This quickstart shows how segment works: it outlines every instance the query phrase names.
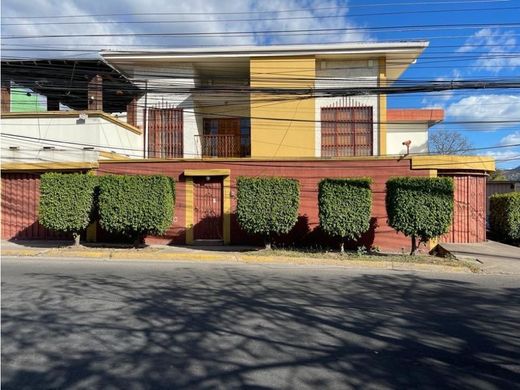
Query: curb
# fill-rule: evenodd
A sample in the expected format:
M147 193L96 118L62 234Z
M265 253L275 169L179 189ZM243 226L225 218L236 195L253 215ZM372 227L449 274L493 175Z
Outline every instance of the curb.
M231 264L270 265L315 266L328 266L348 268L370 268L403 271L419 271L461 273L475 273L465 265L453 266L448 265L386 261L351 260L329 259L259 255L244 255L239 253L229 252L225 254L216 254L185 252L180 253L162 252L153 250L136 252L111 250L107 251L73 250L65 250L47 249L43 250L27 249L20 250L5 250L1 251L2 256L36 258L51 258L55 259L70 258L87 260L91 259L109 261L141 261L146 260L150 261L191 262L219 262Z

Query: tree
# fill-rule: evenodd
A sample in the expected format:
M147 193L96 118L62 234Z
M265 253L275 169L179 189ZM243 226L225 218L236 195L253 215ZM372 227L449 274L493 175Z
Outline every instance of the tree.
M324 179L319 184L319 192L318 197L320 226L323 231L333 237L339 238L340 242L340 251L344 253L344 238L352 240L357 239L370 228L370 223L372 203L372 193L370 188L371 180L367 178L349 178L347 179Z
M489 175L489 176L488 180L493 181L504 181L508 180L503 171L497 169L495 172L491 172Z
M454 203L454 188L453 179L448 177L396 177L388 180L386 184L386 207L389 225L396 230L411 238L411 255L416 254L419 245L448 232L452 222ZM419 237L419 243L416 242Z
M293 179L273 177L239 177L237 180L237 220L241 228L249 233L263 236L266 248L271 249L271 236L283 233L288 233L294 226L298 219L298 213L300 197L300 190L298 181Z
M460 132L451 130L442 130L431 131L429 135L429 148L431 152L443 155L458 154L467 154L472 147L472 144L470 140Z
M91 220L94 207L94 195L97 182L97 177L89 174L83 174L77 173L71 174L51 173L46 173L41 176L40 191L39 220L42 226L55 231L70 232L73 234L75 246L78 246L80 242L80 233L86 229Z

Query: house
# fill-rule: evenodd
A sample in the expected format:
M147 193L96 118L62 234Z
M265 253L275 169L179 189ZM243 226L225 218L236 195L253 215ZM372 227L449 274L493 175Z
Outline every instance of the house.
M94 170L98 174L162 173L177 179L176 217L165 237L148 237L150 243L239 243L254 240L239 229L234 217L236 202L236 177L244 175L266 175L291 177L300 180L302 196L298 226L282 240L292 243L319 240L317 201L317 184L322 178L364 176L373 177L373 227L360 243L389 250L398 250L408 245L408 240L387 226L384 200L386 179L395 175L418 176L447 175L455 177L457 203L452 230L443 240L461 242L477 242L485 239L485 173L494 170L494 161L488 157L470 156L433 156L427 154L428 128L443 120L443 111L436 109L388 109L384 88L394 84L408 67L415 62L428 43L420 42L369 43L185 49L129 52L102 51L100 61L79 65L73 61L58 64L66 70L57 77L57 85L47 86L44 81L57 63L37 63L34 68L47 68L29 80L34 84L28 85L21 65L12 62L8 80L47 96L47 112L19 113L2 113L3 132L8 134L9 150L2 146L3 181L2 190L4 238L39 238L46 235L38 225L36 207L38 174L46 170ZM21 175L32 175L34 183L29 201L16 199L12 194L21 193L24 181ZM24 160L22 140L29 139L39 155L26 157L46 160ZM74 157L57 154L58 146L47 156L48 133L56 144L65 145L63 153L75 153ZM13 215L30 215L21 225ZM74 110L65 112L55 110L64 105ZM107 238L98 228L98 239ZM467 224L475 224L476 229L467 230ZM47 132L42 138L42 122ZM29 220L36 228L27 229Z

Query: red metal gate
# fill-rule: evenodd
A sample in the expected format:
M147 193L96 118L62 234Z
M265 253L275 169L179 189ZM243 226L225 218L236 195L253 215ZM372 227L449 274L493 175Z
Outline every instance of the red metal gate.
M38 212L40 193L40 174L34 173L2 173L1 182L1 203L2 231L1 235L2 239L17 239L26 240L43 239L47 240L52 239L70 239L70 235L54 232L43 227L38 221Z
M222 178L218 177L196 177L194 180L194 240L221 240L223 237L222 233L223 229L223 224L222 211L223 207L222 200L223 185Z
M441 238L441 242L464 243L472 243L481 242L486 240L486 176L457 175L453 176L455 186L454 201L454 211L453 222L449 232Z

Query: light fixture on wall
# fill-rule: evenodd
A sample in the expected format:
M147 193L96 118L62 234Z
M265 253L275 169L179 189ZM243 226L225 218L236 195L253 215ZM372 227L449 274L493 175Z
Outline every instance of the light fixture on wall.
M406 146L407 149L406 154L407 155L408 155L410 150L411 140L407 140L403 142L402 141L402 145Z

